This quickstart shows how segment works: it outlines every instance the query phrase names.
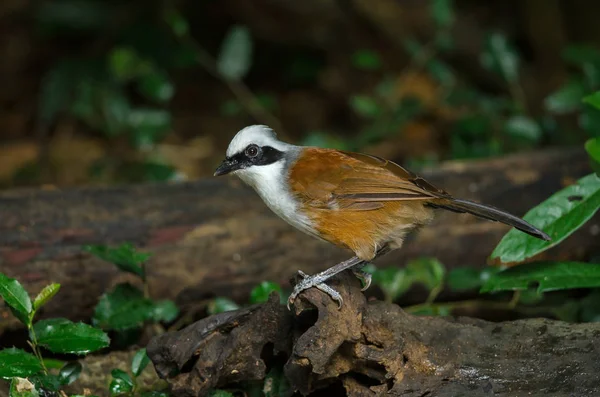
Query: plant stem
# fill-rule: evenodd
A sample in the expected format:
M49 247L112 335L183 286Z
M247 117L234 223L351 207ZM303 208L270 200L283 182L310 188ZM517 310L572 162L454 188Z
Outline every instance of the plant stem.
M38 345L37 338L32 324L33 314L27 326L30 336L31 341L28 341L29 344L34 354L38 359L39 360L45 374L48 374L48 371L46 367Z

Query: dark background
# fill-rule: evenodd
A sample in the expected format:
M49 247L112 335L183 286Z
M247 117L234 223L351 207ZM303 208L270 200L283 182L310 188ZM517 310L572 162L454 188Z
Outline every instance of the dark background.
M73 185L190 179L211 176L233 134L248 124L262 123L275 128L283 139L299 143L366 151L396 160L415 169L444 160L480 158L551 146L581 145L589 136L599 136L600 112L582 103L580 98L600 88L599 1L519 0L497 2L473 0L204 0L175 1L59 0L50 1L4 0L0 4L0 186Z

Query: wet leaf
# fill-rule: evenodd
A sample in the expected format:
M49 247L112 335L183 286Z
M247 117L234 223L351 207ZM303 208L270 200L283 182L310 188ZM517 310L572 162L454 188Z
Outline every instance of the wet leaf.
M16 316L26 325L30 323L29 316L32 312L32 304L29 296L27 292L17 280L8 277L2 273L0 273L0 295L11 308Z
M27 377L35 374L41 371L42 367L38 359L32 354L16 348L9 348L0 350L0 378L8 379L14 377Z
M133 381L129 375L125 372L119 369L114 369L111 373L113 378L109 386L110 396L116 396L129 393L133 391L134 385Z
M45 374L41 372L35 375L27 377L33 383L34 383L37 389L42 392L47 391L59 391L63 385L60 380L59 376L52 374Z
M386 296L386 300L390 302L395 300L404 294L409 289L412 284L412 279L407 274L406 269L403 268L389 267L381 269L376 269L374 266L368 265L363 268L363 270L372 274L372 282L380 287Z
M39 345L43 346L53 353L66 353L82 355L107 347L110 343L109 337L101 330L84 323L75 323L63 318L53 318L44 320L38 321L33 327Z
M37 310L44 305L58 292L60 288L60 284L53 283L43 288L34 300L33 305L34 310L38 311Z
M590 158L593 167L596 172L596 175L600 177L600 138L593 138L595 139L590 139L585 143L585 148Z
M587 222L596 212L600 207L600 179L595 173L582 178L577 183L558 192L528 212L523 219L543 230L551 237L552 241L544 241L528 235L512 228L503 238L493 252L491 258L502 263L518 263L534 256L560 243Z
M132 360L131 368L132 372L136 377L140 376L144 369L146 368L150 361L145 348L141 348L143 349L138 350L134 356Z
M434 258L420 258L409 262L406 267L406 273L412 284L413 283L422 283L429 291L442 285L445 274L445 267L441 262Z
M61 368L59 374L59 378L60 382L64 385L68 385L76 381L80 375L82 370L82 365L78 362L72 362L67 364Z
M538 293L564 289L600 287L600 264L595 264L579 262L539 262L535 263L525 264L507 269L492 275L481 288L481 292L492 292L510 290L524 290L536 284Z
M220 74L227 80L240 80L246 75L250 68L252 63L252 52L253 48L252 41L248 28L244 26L234 25L228 32L223 41L217 61L217 68Z

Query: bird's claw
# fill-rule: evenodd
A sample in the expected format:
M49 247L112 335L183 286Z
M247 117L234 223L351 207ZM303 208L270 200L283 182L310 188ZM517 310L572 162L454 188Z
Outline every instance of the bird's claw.
M298 295L305 290L309 289L314 287L325 293L338 303L338 310L342 307L343 303L343 299L339 292L334 289L326 284L319 281L317 275L313 276L309 276L305 273L299 269L298 274L301 279L295 286L287 301L287 306L288 310L291 310L291 306L294 302Z
M365 291L366 290L370 287L372 280L372 276L371 274L360 269L352 269L353 274L361 281L362 287L361 286L361 291Z

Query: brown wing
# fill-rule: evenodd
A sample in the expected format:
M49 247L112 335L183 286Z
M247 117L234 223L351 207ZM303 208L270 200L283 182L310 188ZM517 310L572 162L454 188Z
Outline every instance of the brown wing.
M447 193L433 186L423 179L393 162L375 156L327 149L309 148L304 151L299 160L292 169L290 175L290 180L294 192L305 202L314 207L329 208L336 207L341 209L370 210L381 208L384 202L414 200L428 200L434 198L448 197Z

